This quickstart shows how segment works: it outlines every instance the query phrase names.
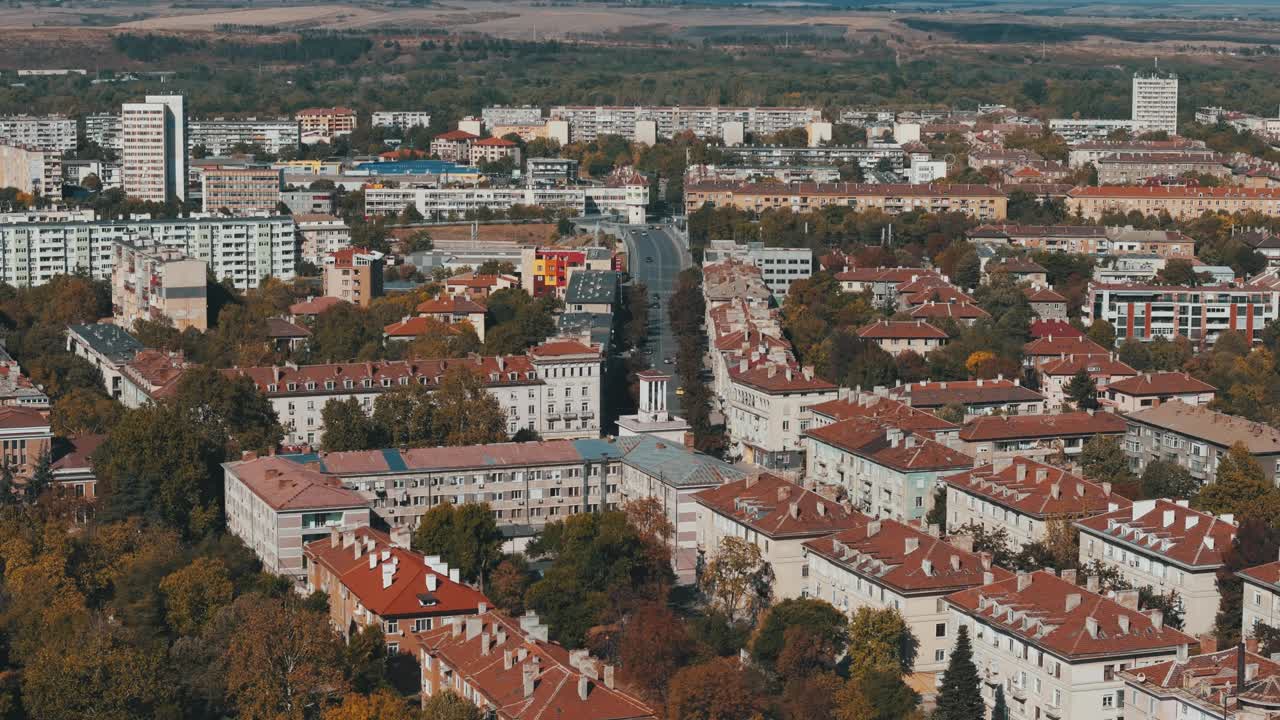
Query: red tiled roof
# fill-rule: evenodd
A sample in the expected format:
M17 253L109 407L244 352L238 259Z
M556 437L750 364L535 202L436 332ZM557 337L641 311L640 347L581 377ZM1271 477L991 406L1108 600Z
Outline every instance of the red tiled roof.
M1149 652L1174 652L1178 646L1194 643L1194 638L1163 624L1158 629L1148 615L1080 587L1049 572L1037 571L980 587L961 591L946 597L948 603L970 615L1005 632L1070 660L1122 654L1126 659Z
M989 318L990 314L978 306L965 302L929 302L917 306L910 313L913 318L954 318L963 320Z
M64 439L65 452L52 462L50 466L53 471L91 468L91 459L93 454L107 439L107 434L85 434Z
M936 271L924 268L911 268L907 267L887 268L876 267L878 268L855 268L838 273L834 277L839 281L892 283L896 285L905 282L909 282L919 277L930 276L942 279Z
M858 417L807 430L804 435L876 463L903 472L935 471L972 467L973 458L933 440L896 430L886 429L883 424L873 419Z
M353 267L357 255L370 255L375 252L366 248L353 246L341 248L330 253L325 262L331 261L337 267Z
M451 323L444 323L433 318L422 316L406 317L400 321L384 326L384 333L390 337L417 337L432 332L441 332L456 336L461 331Z
M580 665L594 660L587 658L574 662L575 657L560 646L537 639L524 631L519 620L507 618L491 611L476 618L466 618L457 630L448 623L413 637L421 650L446 662L458 678L498 708L498 718L509 720L657 720L656 712L631 695L593 679L587 679L585 700L578 692L584 676ZM533 670L533 693L527 697L524 692L524 675L527 667ZM596 663L594 673L602 672Z
M1238 673L1241 663L1239 645L1215 652L1193 656L1186 661L1171 660L1122 671L1119 675L1130 684L1140 687L1145 694L1161 697L1194 696L1193 706L1198 705L1216 714L1226 711L1229 717L1240 717L1236 713L1240 701L1254 708L1280 708L1280 665L1266 657L1246 650L1243 667L1257 666L1256 674L1245 681L1244 692L1238 692ZM1273 718L1274 714L1269 712L1257 717Z
M728 372L733 381L773 393L802 392L831 392L837 389L836 385L814 374L811 368L799 368L792 362L778 362L763 360L755 365L749 364L745 371L738 365L730 365Z
M1052 336L1057 337L1084 337L1084 333L1073 326L1065 320L1036 320L1030 323L1029 329L1031 337L1038 339Z
M123 366L122 373L139 384L152 399L171 395L176 391L177 383L190 366L182 354L150 349L145 349L138 352L133 359Z
M1067 299L1062 295L1050 288L1046 287L1028 288L1024 291L1029 302L1034 303L1065 303Z
M865 404L856 397L842 398L810 406L810 410L815 414L829 417L837 421L860 417L876 420L888 426L894 427L910 432L919 432L926 435L939 432L958 431L959 426L941 419L929 412L915 408L895 399L873 395L864 395Z
M48 427L50 423L46 412L20 406L0 406L0 428L9 429Z
M355 556L355 544L344 547L340 540L335 547L331 538L323 538L304 545L304 552L311 562L327 568L349 592L355 596L363 607L382 618L441 616L476 613L480 604L491 604L480 591L450 580L447 572L443 573L428 567L426 556L404 548L393 546L386 535L367 527L354 529L354 541L362 547L360 557ZM389 587L383 587L383 568L387 564L394 568ZM428 591L428 576L435 576L436 587L434 591ZM370 568L370 557L376 558L374 566Z
M511 276L507 276L492 274L484 274L464 273L459 275L448 278L445 282L446 286L461 286L483 288L495 288L504 280L512 284L516 283L516 278Z
M909 294L905 298L908 305L919 305L928 303L941 304L971 304L975 302L972 297L953 287L947 285L939 284L923 290Z
M1237 575L1260 584L1272 587L1280 590L1280 561L1275 561L1264 564L1244 569L1237 572Z
M482 314L486 312L485 306L473 300L458 296L441 296L420 303L416 308L417 312L425 314L437 314L441 313L454 314Z
M1137 372L1134 368L1108 355L1073 355L1063 358L1049 361L1040 367L1040 371L1046 375L1061 376L1070 376L1082 370L1086 370L1093 377L1137 376Z
M1236 186L1217 187L1197 186L1147 186L1082 186L1074 188L1069 194L1072 198L1153 198L1176 199L1253 199L1280 200L1280 188L1248 188Z
M960 433L960 439L970 442L1032 438L1055 438L1082 435L1107 434L1123 434L1127 428L1123 418L1113 413L1105 412L1094 413L1084 412L1074 412L1049 415L1030 415L977 418L965 424Z
M356 115L355 111L349 108L338 106L328 108L308 108L300 110L296 114L296 116L314 116L337 115Z
M253 460L228 463L224 466L250 490L276 511L297 511L313 509L354 508L368 507L368 501L355 491L344 488L337 478L305 467L279 456L273 456Z
M889 389L890 394L915 407L944 407L951 404L972 405L1018 402L1035 402L1045 400L1042 395L1011 380L993 379L961 381L934 381L911 383Z
M1216 388L1185 373L1169 372L1144 374L1110 383L1104 389L1138 397L1215 392Z
M290 306L290 313L293 315L317 315L335 306L346 302L338 298L329 296L324 296L296 303Z
M531 355L539 357L550 357L580 355L587 355L600 356L600 347L596 345L590 345L574 340L562 340L550 340L528 350Z
M455 129L436 136L433 140L438 140L454 142L470 141L479 139L479 136L465 131Z
M1031 357L1079 355L1088 355L1093 354L1106 355L1112 352L1091 339L1081 336L1066 337L1050 335L1032 340L1024 345L1024 354Z
M700 504L724 516L729 517L771 538L816 537L854 526L863 520L863 516L831 500L784 479L767 473L731 482L696 493L693 498Z
M510 141L502 138L491 137L481 139L474 142L473 145L480 146L507 147L516 147L516 143Z
M862 516L863 522L852 528L825 537L804 541L804 547L851 572L870 578L873 583L886 585L903 595L927 595L948 593L984 584L984 573L990 572L997 582L1013 577L1009 571L991 564L990 559L956 547L934 536L903 523L890 519L873 521L870 517Z
M266 322L267 337L275 339L282 338L303 338L311 336L311 331L304 327L280 318L268 318Z
M950 486L1026 515L1043 518L1061 515L1093 514L1112 510L1112 505L1126 509L1131 501L1111 492L1106 485L1095 483L1056 467L1023 457L1014 457L1006 464L987 464L963 473L948 476L941 480Z
M464 367L478 374L489 386L538 384L542 382L535 374L532 363L527 356L473 357L468 358L401 361L360 362L298 366L265 366L225 369L224 373L231 377L243 375L253 380L261 392L271 395L294 393L312 395L330 393L347 394L360 389L369 392L387 389L411 382L420 382L432 388L452 367ZM347 378L353 381L353 388L344 388L344 382ZM327 381L335 383L333 390L324 388ZM372 383L367 388L361 384L366 378ZM306 389L306 383L314 383L314 389ZM384 378L390 382L384 389L382 382ZM268 389L271 385L277 385L275 392ZM289 384L295 384L293 391L288 389Z
M1047 271L1044 267L1033 261L1027 259L1017 258L1009 258L989 268L987 272L1005 272L1019 274L1046 273Z
M946 339L950 337L943 331L926 322L920 320L912 321L895 321L881 320L861 329L858 333L859 337L866 339Z
M1136 547L1143 554L1156 555L1184 566L1202 569L1215 568L1222 565L1224 552L1231 546L1236 534L1236 525L1230 520L1189 508L1185 501L1176 502L1168 499L1136 501L1130 506L1075 522L1082 531L1111 541Z
M875 184L842 182L832 183L797 183L786 185L763 183L707 181L693 183L685 187L685 193L728 191L745 196L755 195L851 196L938 197L1002 197L1006 194L999 189L988 185L970 184Z

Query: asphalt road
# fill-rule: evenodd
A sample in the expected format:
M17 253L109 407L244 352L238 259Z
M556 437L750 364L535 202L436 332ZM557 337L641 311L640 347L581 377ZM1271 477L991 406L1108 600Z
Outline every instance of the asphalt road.
M679 273L690 265L691 261L680 231L671 224L658 224L655 229L652 225L635 226L621 225L615 226L625 241L630 255L630 272L633 279L646 285L650 297L657 293L661 303L659 307L649 307L649 337L647 347L651 367L674 374L677 348L668 317L667 305L674 291ZM668 388L668 410L673 413L679 413L681 399L675 393L678 381L674 377ZM667 357L673 361L669 366L663 362Z

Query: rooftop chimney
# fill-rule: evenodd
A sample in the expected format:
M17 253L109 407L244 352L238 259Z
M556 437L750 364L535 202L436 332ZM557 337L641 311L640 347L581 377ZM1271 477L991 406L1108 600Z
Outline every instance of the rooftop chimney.
M1088 616L1086 619L1086 631L1092 639L1096 639L1098 635L1098 620L1092 616Z
M1019 592L1026 590L1031 585L1032 579L1030 574L1022 572L1017 573L1017 582L1016 587Z
M513 658L512 653L509 649L504 651L503 656L503 666L504 670L510 670L513 665Z
M1146 613L1154 629L1161 630L1163 626L1163 612L1159 609L1153 609L1147 610Z
M523 694L524 698L531 698L534 692L537 668L533 662L527 662L522 665Z
M481 652L482 656L487 656L490 654L491 644L491 638L490 633L486 632L481 634Z
M914 552L919 548L919 539L915 537L909 537L905 539L905 544L904 551L906 555Z
M610 665L605 665L603 671L603 680L605 687L611 690L615 688L614 671L614 666Z
M580 700L585 701L587 700L589 687L589 679L584 675L580 674L578 678L577 689Z
M1124 590L1116 592L1115 597L1116 602L1125 607L1132 610L1137 610L1139 594L1137 590Z
M1080 593L1071 593L1066 596L1065 609L1066 612L1070 612L1080 605L1082 597Z
M1117 618L1121 635L1122 634L1128 634L1130 627L1130 619L1128 615L1121 614Z

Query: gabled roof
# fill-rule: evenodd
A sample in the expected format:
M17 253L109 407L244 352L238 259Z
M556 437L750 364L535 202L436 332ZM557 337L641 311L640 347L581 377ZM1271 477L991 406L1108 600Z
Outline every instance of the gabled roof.
M972 466L973 458L935 441L896 429L887 429L883 423L871 418L856 417L807 430L804 434L820 442L904 473L962 469Z
M1024 345L1024 354L1031 357L1080 355L1108 355L1111 351L1091 339L1081 336L1060 336L1050 335L1032 340Z
M837 281L862 282L891 283L895 285L913 280L922 277L934 277L942 280L941 276L934 270L923 268L900 267L894 268L876 267L878 268L854 268L835 274Z
M496 705L498 718L503 720L656 720L655 711L633 696L612 686L612 667L602 668L591 659L568 651L557 644L545 642L521 627L530 615L516 620L490 611L480 616L463 620L461 625L439 624L431 630L414 636L414 642L425 652L446 662L451 669L488 704ZM525 696L525 672L531 672L532 694ZM587 662L595 665L591 675L584 675L582 668ZM585 680L585 699L578 692ZM604 682L592 678L603 674Z
M1200 405L1195 406L1173 399L1154 407L1141 409L1126 416L1130 422L1140 423L1160 428L1226 448L1238 442L1244 443L1252 454L1269 454L1280 453L1280 429L1244 418L1215 411Z
M480 303L462 296L453 296L444 295L424 301L416 306L416 312L423 314L482 314L486 313L486 307Z
M502 138L490 137L477 140L472 145L481 146L504 147L516 147L516 143Z
M1064 515L1093 514L1112 510L1113 504L1118 508L1128 508L1129 500L1111 492L1108 485L1095 483L1056 467L1024 457L1014 457L1010 461L984 465L963 473L948 476L942 480L950 486L1026 515L1040 518Z
M746 385L771 393L786 393L790 392L811 393L834 392L838 387L813 373L812 368L796 366L794 362L775 362L767 360L744 369L737 365L730 365L728 371L732 381Z
M1022 258L1009 258L987 269L988 273L997 272L1006 272L1016 274L1046 273L1048 271L1044 267L1031 260Z
M913 318L951 318L965 320L973 320L985 318L989 318L990 314L978 306L965 302L927 302L912 309L910 313Z
M1079 338L1084 337L1084 333L1073 326L1065 320L1034 320L1029 327L1029 334L1034 338L1060 337L1064 338L1073 337Z
M842 505L787 480L767 473L735 481L696 493L693 497L698 503L723 516L731 518L770 538L800 538L826 535L858 524L863 517Z
M445 132L434 137L432 142L439 141L462 142L478 140L480 136L465 131L455 130Z
M479 591L458 582L450 581L447 566L429 567L426 556L392 544L389 537L368 527L362 527L351 531L352 544L343 546L347 539L341 535L312 541L304 546L304 552L310 561L329 570L347 590L357 598L361 605L381 618L440 616L476 613L481 604L490 604L486 596ZM383 578L387 566L392 568L389 585L384 587ZM429 590L428 576L434 576L435 590ZM360 554L355 553L358 543Z
M925 381L904 384L890 389L889 393L914 407L929 408L941 408L951 404L969 405L1000 404L1015 402L1036 402L1045 400L1043 395L1021 385L1019 381L998 378L961 381Z
M282 339L305 338L311 336L311 331L304 327L280 318L268 318L266 322L267 337L274 339Z
M1083 369L1094 377L1136 376L1137 372L1134 368L1108 355L1072 355L1055 360L1051 360L1040 366L1040 370L1043 374L1053 376L1071 376Z
M384 327L384 332L388 337L399 338L415 338L431 332L438 332L451 335L458 335L461 331L455 324L442 322L434 318L425 316L411 316Z
M1024 291L1027 298L1030 303L1064 303L1068 300L1064 296L1048 287L1041 287L1039 288L1028 288Z
M1184 372L1163 372L1143 374L1110 383L1102 389L1139 397L1187 394L1213 393L1217 390L1213 386L1199 380Z
M531 356L540 357L553 357L579 355L600 356L601 350L599 346L586 344L576 340L552 339L532 348L528 351Z
M50 426L50 422L46 413L35 409L19 406L0 406L0 429L43 428L47 430Z
M1193 638L1160 622L1158 626L1148 615L1097 594L1046 571L1038 571L946 596L946 602L985 623L1069 660L1113 656L1131 657L1154 652L1174 652L1180 646L1196 642Z
M865 393L858 396L845 397L810 406L810 411L816 415L827 417L838 422L854 418L866 418L875 420L887 426L900 429L906 432L916 432L927 435L939 432L958 431L959 426L944 420L926 411L915 408L896 399Z
M1186 500L1157 499L1136 501L1130 506L1075 522L1082 531L1110 541L1135 547L1143 554L1158 556L1185 567L1202 570L1216 568L1222 565L1224 552L1230 547L1235 537L1237 527L1230 516L1219 517L1189 508Z
M984 575L989 572L997 582L1012 577L1012 573L991 563L991 559L956 547L930 534L895 520L875 520L861 515L862 522L856 526L831 535L803 542L806 550L819 555L850 572L866 577L874 584L887 586L904 595L944 594L984 584Z
M1108 434L1123 434L1126 429L1125 420L1121 416L1107 412L1094 413L1090 411L1045 415L997 416L979 417L965 424L960 433L960 439L969 442L1042 438L1059 438L1085 435Z
M290 313L293 315L300 315L304 316L313 315L317 315L333 307L346 302L338 298L329 296L322 296L316 298L296 303L290 306Z
M880 320L859 330L858 336L865 339L948 339L947 333L921 320L909 321L896 321Z
M317 509L368 508L368 501L357 492L343 487L337 478L299 465L279 456L227 463L223 465L251 491L276 511L299 511Z
M1231 718L1242 717L1235 714L1242 706L1263 710L1265 714L1254 716L1274 720L1276 708L1280 708L1280 664L1264 656L1246 650L1240 659L1241 647L1234 646L1226 649L1190 657L1185 661L1171 660L1122 671L1121 676L1127 684L1140 688L1143 693L1159 697L1174 697L1185 702L1189 699L1209 714L1219 715L1225 710ZM1249 674L1255 666L1257 670L1246 676L1243 692L1239 692L1239 671L1242 666Z

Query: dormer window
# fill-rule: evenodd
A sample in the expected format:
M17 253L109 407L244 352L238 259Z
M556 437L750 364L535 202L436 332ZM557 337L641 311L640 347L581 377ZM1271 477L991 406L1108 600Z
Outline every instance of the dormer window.
M335 389L335 384L333 380L329 380L325 382L325 390L331 390Z
M297 387L296 383L288 383L287 386L287 390L293 392L291 391L296 391Z
M390 387L391 385L391 379L389 378L383 378L382 377L381 382L382 387Z
M409 384L409 379L407 376L403 376L398 379L398 384L403 386Z
M369 378L364 378L361 382L362 387L369 388L367 387L372 387L372 380Z
M272 393L278 392L278 385L273 383L268 385L267 390Z
M316 386L314 382L309 382L307 383L306 384L306 389L309 390L315 390Z

